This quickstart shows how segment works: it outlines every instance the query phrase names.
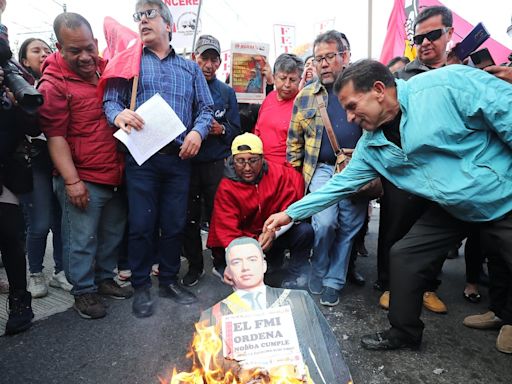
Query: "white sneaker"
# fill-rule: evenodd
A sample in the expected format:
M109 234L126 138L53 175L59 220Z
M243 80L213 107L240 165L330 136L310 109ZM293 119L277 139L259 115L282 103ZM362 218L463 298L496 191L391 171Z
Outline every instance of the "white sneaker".
M40 298L46 296L48 293L48 289L43 271L38 273L34 273L30 274L28 286L28 291L31 292L32 298Z
M54 271L52 278L49 283L50 286L55 288L59 288L63 290L68 292L72 290L73 286L68 281L63 270L58 273L56 275Z

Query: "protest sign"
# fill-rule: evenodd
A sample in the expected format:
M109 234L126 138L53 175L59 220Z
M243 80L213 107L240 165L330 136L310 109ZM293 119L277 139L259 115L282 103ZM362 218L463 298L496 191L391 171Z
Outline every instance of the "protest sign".
M231 71L230 75L232 87L235 91L238 103L262 103L266 96L265 91L266 82L262 72L268 59L269 49L269 45L264 43L246 42L233 42L231 48Z
M223 316L222 321L223 347L223 354L225 358L239 361L244 368L263 368L268 369L279 366L290 365L295 366L299 376L303 375L305 370L290 305L284 306Z
M276 57L283 53L291 53L291 52L295 45L295 26L286 25L282 25L274 24L274 39L275 55Z
M163 0L165 4L169 7L174 23L172 27L172 45L176 52L180 52L185 49L189 52L191 52L193 43L194 33L197 28L197 36L201 35L202 25L198 13L199 7L201 0Z

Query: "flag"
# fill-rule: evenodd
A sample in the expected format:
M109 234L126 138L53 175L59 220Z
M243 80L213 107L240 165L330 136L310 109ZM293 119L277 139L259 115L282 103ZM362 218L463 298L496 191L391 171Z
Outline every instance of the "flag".
M131 39L128 44L121 51L117 51L114 57L110 59L98 83L98 97L103 98L104 91L106 86L107 80L113 78L121 78L129 80L139 75L140 69L140 64L143 44L136 34L135 39ZM120 39L116 41L116 47L109 47L112 52L121 47L119 43ZM121 25L114 20L109 18L119 25ZM115 24L109 24L115 26Z
M386 64L393 58L397 56L405 56L412 60L415 58L415 49L411 44L407 34L407 18L405 12L404 0L395 0L394 4L388 23L387 31L380 58L381 63Z
M389 19L387 32L380 58L380 60L383 64L387 64L393 57L400 56L407 56L412 60L415 56L415 50L411 43L411 39L414 32L412 23L417 15L424 7L437 6L445 6L440 1L434 0L413 0L411 5L405 8L404 4L404 0L395 0L394 5ZM452 9L453 22L454 32L452 36L452 41L448 46L452 46L461 41L472 30L474 26L461 17ZM488 48L494 60L498 64L506 61L511 50L490 37L480 48Z
M115 56L118 53L126 49L132 40L138 40L138 35L136 32L121 24L111 17L108 16L104 18L104 33L107 46L103 52L102 56L105 60L109 60Z

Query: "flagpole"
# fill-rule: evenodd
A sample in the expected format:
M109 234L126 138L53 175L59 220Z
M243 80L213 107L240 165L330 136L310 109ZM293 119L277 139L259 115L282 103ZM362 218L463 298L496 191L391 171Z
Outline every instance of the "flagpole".
M372 12L373 6L373 2L372 0L368 0L368 58L372 59L372 16L373 10Z
M202 3L202 0L199 0L198 13L197 12L196 28L194 29L193 42L191 52L194 52L196 40L197 35L197 31L199 27L200 19L200 15Z

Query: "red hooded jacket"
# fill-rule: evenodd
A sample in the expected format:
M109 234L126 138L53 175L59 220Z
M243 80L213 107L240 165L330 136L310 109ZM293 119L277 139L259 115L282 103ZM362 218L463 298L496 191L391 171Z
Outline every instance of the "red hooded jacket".
M218 187L215 197L207 244L208 248L226 248L231 241L238 237L245 236L257 239L261 232L265 221L270 215L284 210L291 204L303 197L304 189L303 176L288 164L279 164L267 161L261 177L257 183L246 183L237 178L232 167L232 164L228 163L226 172Z
M72 158L80 179L96 183L116 186L121 184L124 164L121 155L116 148L116 140L113 136L113 129L108 123L103 111L102 104L97 95L97 85L86 81L71 70L60 54L56 52L47 58L43 65L43 75L39 83L38 89L44 97L45 101L39 110L40 114L41 129L47 138L59 136L65 137L71 150ZM103 72L106 62L99 58L98 70Z

